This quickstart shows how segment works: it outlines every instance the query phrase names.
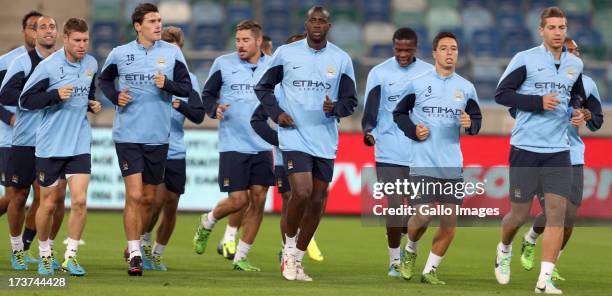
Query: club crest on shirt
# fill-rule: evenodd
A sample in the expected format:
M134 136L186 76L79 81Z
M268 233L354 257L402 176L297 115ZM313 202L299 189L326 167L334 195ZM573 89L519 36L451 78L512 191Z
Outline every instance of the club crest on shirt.
M566 71L566 74L569 79L573 79L576 74L576 70L574 68L570 67L568 67Z
M163 69L167 66L167 62L164 57L160 56L157 60L157 70L159 71L163 71Z
M223 186L226 187L230 186L230 178L226 177L227 178L224 178L223 182Z
M455 90L453 97L454 100L457 101L463 101L464 99L464 93L460 90Z
M332 65L328 65L326 71L326 75L328 78L332 78L336 76L336 70Z
M90 69L88 69L85 74L86 74L87 77L91 79L93 78L94 74L94 72Z

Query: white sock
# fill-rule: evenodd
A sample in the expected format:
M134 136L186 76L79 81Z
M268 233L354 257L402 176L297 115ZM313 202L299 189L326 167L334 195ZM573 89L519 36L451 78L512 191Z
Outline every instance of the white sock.
M394 264L399 264L401 259L400 254L400 248L398 247L396 248L388 248L389 258L389 266L393 265Z
M151 244L151 232L148 232L140 236L141 244L141 245L145 245L150 246Z
M418 241L413 241L408 238L407 241L405 248L406 251L412 253L417 253Z
M563 249L561 249L558 254L557 258L557 262L559 260L563 252Z
M140 251L140 240L129 240L128 243L128 247L129 257L130 261L133 257L138 256L142 256L141 252Z
M227 242L234 241L236 240L236 236L238 229L238 227L236 227L230 226L229 223L226 227L224 235L222 242L224 243Z
M39 251L40 257L50 257L52 254L50 245L49 240L44 241L40 241L39 239Z
M71 257L75 257L77 252L78 246L78 240L71 239L70 236L67 241L67 245L64 257L66 260Z
M426 274L433 270L436 270L440 264L443 258L442 256L439 256L430 251L430 253L426 263L425 267L423 271L423 274Z
M536 233L533 228L528 229L530 230L525 234L524 239L528 242L532 244L536 244L537 238L538 238L540 234Z
M241 240L239 240L239 242L237 246L237 250L235 256L233 260L234 263L236 263L241 260L247 257L249 251L251 247L251 245L246 243Z
M153 255L156 256L161 256L163 252L164 251L166 246L158 243L156 241L153 251Z
M53 251L54 248L54 240L52 239L48 239L50 247Z
M205 228L211 231L217 222L217 219L214 218L213 211L211 211L206 215L202 215L201 221L201 225ZM204 216L206 216L206 219L204 219Z
M506 245L501 242L500 242L497 247L498 252L504 253L506 254L511 253L512 249L512 245Z
M541 270L539 275L538 282L539 283L545 282L550 279L554 268L555 264L550 262L546 262L542 261L541 264Z
M306 251L302 250L296 248L296 263L300 264L302 262L305 252Z
M23 242L22 235L19 235L15 237L10 236L11 246L13 251L17 251L24 250L24 246Z
M296 241L297 235L293 237L289 237L286 233L285 237L286 237L284 248L285 255L286 254L295 254L296 249L297 249L296 245Z

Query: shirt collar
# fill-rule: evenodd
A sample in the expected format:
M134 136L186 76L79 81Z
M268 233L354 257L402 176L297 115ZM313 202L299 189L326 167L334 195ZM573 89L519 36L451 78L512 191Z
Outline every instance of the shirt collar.
M74 67L80 67L82 59L74 63L68 60L68 59L66 56L65 48L63 46L59 51L63 60L64 60L67 65Z
M448 80L454 77L455 76L455 72L452 72L449 76L443 77L437 72L435 68L431 70L433 74L433 76L440 80L444 80L442 81Z
M317 49L319 50L313 48L308 45L307 38L305 38L300 42L303 42L303 46L304 46L312 53L324 53L328 47L329 45L329 40L327 40L326 45L326 46L321 49Z
M134 45L139 49L143 50L147 50L138 40L138 38L137 37L134 41ZM156 47L161 43L159 41L155 41L149 49Z

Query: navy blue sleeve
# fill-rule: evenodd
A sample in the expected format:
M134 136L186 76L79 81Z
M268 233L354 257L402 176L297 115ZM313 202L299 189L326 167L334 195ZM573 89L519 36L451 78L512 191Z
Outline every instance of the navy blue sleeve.
M250 122L252 127L257 134L264 140L270 144L278 147L279 145L278 135L277 131L271 128L267 121L268 117L267 113L265 111L264 107L260 104L255 110L251 118Z
M4 85L0 91L0 103L6 106L18 106L18 100L22 90L25 83L25 73L21 71L16 73L12 77L8 77L8 80L4 84Z
M536 95L526 95L517 93L517 91L525 80L527 71L525 64L515 69L503 78L498 85L495 94L495 101L499 104L509 107L515 107L521 110L531 112L540 112L544 111L543 104L543 97Z
M184 63L179 60L176 60L174 65L173 76L173 80L165 79L164 86L161 88L165 91L173 95L180 97L189 97L190 93L192 89L191 81L187 67Z
M219 104L217 102L220 96L219 93L222 86L222 74L220 69L211 74L205 83L202 93L203 108L204 108L206 114L208 114L210 118L216 118L216 110Z
M477 102L471 99L469 99L466 105L465 112L470 116L471 124L470 128L465 128L465 133L469 135L476 135L478 134L481 127L482 117L481 111Z
M403 131L406 136L415 141L420 142L416 134L416 125L412 121L409 116L410 113L413 109L415 104L416 98L416 94L409 94L400 101L396 107L393 112L393 118L398 127Z
M279 105L276 97L274 93L275 86L283 80L284 72L282 65L278 65L268 69L254 89L256 96L263 106L263 107L266 112L275 123L278 123L278 116L285 111L281 109Z
M49 77L41 80L30 86L25 92L21 94L20 101L20 105L24 108L29 110L42 109L46 107L51 106L58 104L62 101L59 95L58 89L54 89L49 91L45 91L49 88Z
M103 93L114 105L118 105L118 98L120 91L117 91L115 87L115 80L118 76L118 69L116 64L110 64L106 67L105 67L98 77L99 85Z
M0 106L0 121L1 121L10 126L11 124L11 118L12 118L14 114L2 106Z
M195 90L191 90L190 95L187 102L182 101L178 108L176 110L182 114L188 119L194 123L199 124L203 122L205 114L204 110L204 106L201 99L199 94Z
M590 95L587 99L585 103L585 107L592 113L592 119L587 122L587 126L591 131L595 131L601 128L603 124L604 118L601 103L597 98L592 95Z
M88 100L92 101L96 101L95 97L96 87L96 83L95 85L97 73L96 75L95 73L94 76L93 76L88 95ZM92 108L88 106L87 111L93 113L94 113L93 109Z
M575 108L573 109L578 109L582 107L586 99L586 93L584 87L582 75L581 73L573 85L570 94L570 99L569 106Z
M377 124L377 120L380 103L381 87L380 85L377 85L368 92L366 101L363 118L362 119L362 127L364 134L371 132L375 128Z
M356 93L355 83L351 77L343 73L340 80L338 99L334 106L332 113L335 116L340 118L349 116L353 114L354 110L357 105L358 101Z

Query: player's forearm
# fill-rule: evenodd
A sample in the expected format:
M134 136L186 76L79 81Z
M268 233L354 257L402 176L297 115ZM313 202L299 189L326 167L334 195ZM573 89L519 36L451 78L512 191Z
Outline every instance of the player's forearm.
M173 79L169 80L166 76L165 82L162 89L167 92L173 95L180 97L188 97L192 88L191 81L187 67L180 61L176 59L175 64L173 71Z
M413 108L416 100L415 94L409 94L400 101L393 112L393 117L394 121L398 127L403 132L405 136L415 141L420 141L417 136L416 131L416 126L412 120L411 120L409 115Z
M177 110L186 117L186 118L194 123L199 124L203 122L205 114L204 106L199 96L196 92L192 90L192 92L189 98L187 103L181 102Z
M8 125L11 125L11 119L14 114L2 106L0 106L0 121L1 121Z
M19 72L11 77L4 85L4 86L0 91L0 103L6 106L15 106L18 104L18 100L22 89L25 82L24 79L24 72Z
M380 89L382 88L378 85L371 89L368 93L364 110L364 114L362 120L362 129L364 133L369 133L376 128L377 122L378 112L380 104Z
M254 131L263 139L270 144L274 146L278 146L279 144L277 131L271 128L267 121L268 116L263 107L263 105L259 105L255 110L251 118L250 124Z
M588 128L592 131L597 131L602 127L604 119L603 113L600 101L598 99L591 95L587 100L585 104L587 109L591 112L592 120L588 120L586 124Z
M115 64L111 64L102 71L98 79L99 86L101 89L103 94L115 105L119 106L118 99L120 92L115 87L115 79L118 75L117 67Z
M355 88L355 84L353 80L347 75L343 74L340 80L338 101L335 104L332 112L334 116L341 118L346 117L352 115L357 105L358 101Z
M469 135L476 135L478 134L481 127L482 119L482 114L480 109L478 105L475 101L470 99L467 104L466 107L465 112L469 115L471 123L470 127L465 129L465 133Z
M19 105L24 108L30 110L44 109L44 108L58 104L62 101L59 94L59 90L57 89L46 91L49 86L49 78L45 78L37 82L33 85L24 91L19 99Z

